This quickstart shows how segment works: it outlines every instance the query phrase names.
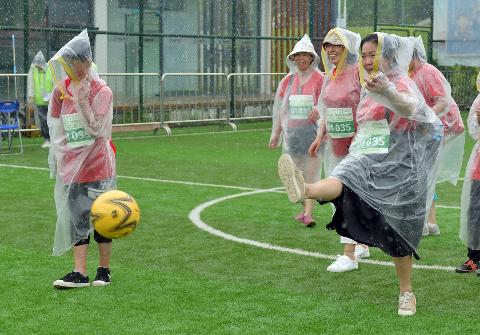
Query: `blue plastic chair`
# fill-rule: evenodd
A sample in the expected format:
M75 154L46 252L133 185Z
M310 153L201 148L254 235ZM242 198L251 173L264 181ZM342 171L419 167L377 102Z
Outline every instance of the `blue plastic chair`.
M20 143L20 152L18 153L23 153L23 148L21 136L19 117L19 113L20 105L17 99L13 101L8 101L0 102L0 153L4 153L3 148L3 141L5 137L7 139L8 151L10 153L12 153L13 132L17 131Z

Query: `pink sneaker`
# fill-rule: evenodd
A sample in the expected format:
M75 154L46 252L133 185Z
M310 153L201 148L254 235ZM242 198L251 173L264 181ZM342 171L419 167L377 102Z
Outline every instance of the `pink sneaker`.
M304 217L304 213L303 211L299 213L295 218L295 220L301 223L303 223L304 218L305 216Z
M316 223L312 216L308 215L304 215L303 222L303 224L307 227L313 227L317 224Z

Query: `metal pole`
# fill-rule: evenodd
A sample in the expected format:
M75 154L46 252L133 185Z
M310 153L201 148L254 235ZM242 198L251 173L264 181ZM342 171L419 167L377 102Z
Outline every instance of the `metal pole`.
M431 0L431 26L429 38L428 55L429 62L432 62L433 60L433 30L434 12L434 6L435 0Z
M162 74L163 72L163 37L159 37L159 73ZM166 3L162 0L160 0L159 13L159 33L162 34L163 32L163 21L164 3Z
M237 19L236 14L236 0L232 0L232 19L231 23L232 27L231 53L231 69L230 73L232 73L236 72L236 33L237 27L236 23ZM235 108L234 93L234 86L233 88L234 83L232 82L228 83L230 90L230 117L234 117Z
M314 9L313 2L316 0L309 0L308 5L309 24L309 35L310 37L314 37L315 30L314 29Z
M23 57L24 57L23 61L23 65L24 67L23 72L27 72L29 68L29 52L28 54L29 48L29 0L24 0L23 9L24 29L23 33L24 43ZM24 81L23 90L23 95L25 101L26 99L27 85L27 81ZM17 89L15 86L15 91L16 97L17 99Z
M16 66L16 62L15 43L15 35L12 35L12 43L13 61L13 66L14 82L15 100L18 100L17 87L17 81L16 72L17 74Z
M138 0L139 8L139 34L140 32L139 39L139 73L143 73L144 57L143 58L144 52L144 44L143 46L144 39L143 35L144 29L144 0ZM142 78L139 78L139 101L140 109L138 117L137 122L141 122L141 115L143 114L144 106L144 87Z
M378 18L378 0L374 0L374 11L373 15L374 23L373 31L376 32L377 32Z

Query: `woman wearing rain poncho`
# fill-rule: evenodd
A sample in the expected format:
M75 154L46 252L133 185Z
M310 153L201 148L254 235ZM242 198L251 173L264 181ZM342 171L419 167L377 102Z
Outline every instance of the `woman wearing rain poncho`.
M283 139L283 153L289 153L304 173L307 182L315 182L320 179L322 158L320 156L313 158L308 155L308 149L315 137L318 128L317 121L319 117L318 110L314 107L318 101L324 80L324 76L317 68L320 60L308 36L304 35L287 57L286 62L290 70L289 74L281 80L278 87L273 108L273 125L269 146L272 150L277 147ZM312 215L314 200L305 200L302 211L296 216L296 220L308 227L314 226L315 222Z
M467 247L467 261L455 269L456 272L463 273L476 272L480 277L480 94L479 94L471 106L467 122L470 135L476 142L469 159L466 169L462 191L461 206L460 238ZM477 78L477 90L480 92L480 72Z
M46 148L50 147L50 139L47 121L47 117L49 98L54 86L50 70L41 51L38 51L33 60L28 73L27 80L27 85L28 99L30 108L33 108L36 127L41 130L41 134L44 139L44 143L42 144L42 148Z
M444 125L444 141L440 154L439 165L436 178L437 183L447 181L456 186L456 184L460 171L463 160L463 156L465 139L464 125L457 105L451 95L451 89L450 85L441 72L427 61L424 45L421 37L408 37L414 43L414 48L412 60L410 64L410 76L421 92L428 106L433 109ZM433 200L428 219L425 223L423 235L437 235L441 233L436 223L435 210L435 203Z
M360 73L361 80L364 84L357 112L357 133L348 154L333 171L331 176L314 184L307 184L288 155L281 155L279 162L279 173L291 202L298 202L305 198L312 198L324 202L333 202L336 210L329 227L342 235L368 245L378 247L393 258L400 286L398 315L413 315L416 311L416 300L411 288L412 256L418 257L416 249L420 241L434 185L433 179L427 177L437 169L439 151L443 134L442 123L432 110L428 107L414 82L408 78L407 71L413 49L409 40L393 35L376 33L366 37L361 44L362 59Z
M115 153L110 141L113 115L112 93L104 81L99 79L98 74L91 66L92 56L87 32L85 29L58 51L49 63L56 86L50 100L48 117L51 139L49 162L52 175L56 177L55 198L57 213L57 221L53 251L53 255L61 255L73 247L74 270L52 284L59 289L82 287L90 285L86 270L87 253L92 229L89 221L90 207L96 197L105 191L116 187L115 164ZM102 286L110 283L110 274L109 265L111 253L111 240L105 238L94 231L94 238L99 248L99 265L93 286Z
M316 158L318 150L324 146L324 157L325 175L329 176L334 168L347 154L356 129L356 112L360 97L361 88L358 71L358 59L360 43L360 35L341 28L337 27L330 30L324 39L321 55L327 76L323 87L318 107L321 117L317 136L309 150L309 154ZM340 241L344 246L344 255L339 255L336 260L326 270L333 272L344 272L354 270L358 268L357 258L369 257L368 247L359 245L352 239L341 236Z

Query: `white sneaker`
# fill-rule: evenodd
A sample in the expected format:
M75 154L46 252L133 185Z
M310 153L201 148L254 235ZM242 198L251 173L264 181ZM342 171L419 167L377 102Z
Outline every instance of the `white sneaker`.
M440 230L438 224L436 224L428 223L428 227L429 235L438 235L440 234Z
M337 255L337 259L331 265L327 267L327 271L332 272L345 272L352 271L358 269L358 265L357 261L351 260L348 256L342 255Z
M41 146L41 148L49 148L50 146L50 142L49 140L45 140L45 141Z
M288 197L291 202L298 203L303 201L305 197L305 184L304 179L301 172L295 165L290 155L284 154L279 157L278 163L278 173L283 184L286 190Z
M358 244L355 246L355 250L354 255L357 260L359 259L371 257L370 256L368 245L366 248L363 246Z
M415 314L416 312L416 298L413 292L403 292L405 293L399 295L399 300L398 315L403 316L411 316Z
M424 237L429 235L430 234L429 231L428 223L426 223L423 227L422 236Z

